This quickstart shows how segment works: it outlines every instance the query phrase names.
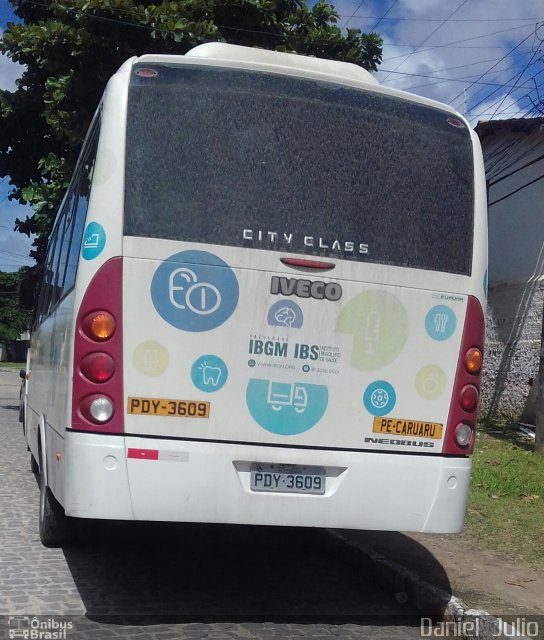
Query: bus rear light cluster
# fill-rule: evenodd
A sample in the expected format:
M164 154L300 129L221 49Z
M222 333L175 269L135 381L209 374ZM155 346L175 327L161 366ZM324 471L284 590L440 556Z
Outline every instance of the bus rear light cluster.
M75 330L74 353L74 378L72 402L72 430L95 431L106 433L120 433L124 430L123 411L118 409L123 406L122 373L122 257L111 259L101 266L90 282L83 297L77 317Z
M475 437L475 428L477 417L477 410L480 397L480 378L483 361L483 345L485 328L483 310L477 298L468 296L465 319L454 384L454 392L452 397L442 452L447 455L465 456L472 453Z

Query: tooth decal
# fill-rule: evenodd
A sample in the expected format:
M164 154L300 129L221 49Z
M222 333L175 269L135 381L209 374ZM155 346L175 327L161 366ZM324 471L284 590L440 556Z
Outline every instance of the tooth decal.
M202 379L205 386L210 384L215 387L217 387L221 378L222 371L221 368L215 367L211 367L206 364L200 366L203 375Z
M227 380L228 374L228 370L226 365L222 359L212 354L199 357L193 364L191 370L191 379L195 387L201 391L206 392L212 392L217 391L223 387Z

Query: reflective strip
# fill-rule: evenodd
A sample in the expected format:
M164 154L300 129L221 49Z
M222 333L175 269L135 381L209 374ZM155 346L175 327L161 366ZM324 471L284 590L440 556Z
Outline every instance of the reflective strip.
M142 459L154 460L158 460L158 456L159 454L158 450L144 449L128 448L127 453L127 458Z

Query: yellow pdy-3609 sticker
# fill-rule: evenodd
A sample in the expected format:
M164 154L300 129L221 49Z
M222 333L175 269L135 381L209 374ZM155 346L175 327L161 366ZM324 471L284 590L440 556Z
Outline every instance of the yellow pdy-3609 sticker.
M400 436L409 436L422 438L439 439L442 437L442 433L443 425L439 423L394 418L380 417L375 417L373 423L373 432L379 433L383 433Z
M127 404L127 413L134 415L166 416L192 418L209 418L210 406L210 402L202 401L165 399L134 397L129 397Z

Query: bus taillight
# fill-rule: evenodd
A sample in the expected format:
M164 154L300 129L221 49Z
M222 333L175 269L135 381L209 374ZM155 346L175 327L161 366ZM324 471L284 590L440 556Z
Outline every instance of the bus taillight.
M465 385L461 390L459 400L462 409L468 412L474 411L476 409L479 399L479 392L477 388L473 385Z
M89 314L82 322L82 329L87 336L93 340L102 342L111 338L115 331L116 322L111 314L105 311L100 311Z
M480 390L480 382L485 325L483 310L477 298L469 295L467 303L467 308L453 391L442 452L447 455L465 455L471 454L474 446L474 439Z
M81 360L80 369L83 375L92 382L100 383L107 382L113 376L115 369L115 363L112 357L106 353L90 353Z
M468 445L473 445L474 435L474 428L470 425L464 423L460 423L455 430L455 440L458 446L465 448L470 446Z
M98 425L102 425L108 422L113 417L114 411L114 405L110 398L106 396L92 395L83 399L80 404L80 410L82 415L88 420Z
M71 429L109 433L121 433L124 429L123 422L122 351L122 258L118 257L111 259L99 268L87 288L82 300L76 320L74 344L74 360Z
M482 351L476 347L472 347L466 352L465 357L465 367L468 373L476 375L480 373L483 361Z

